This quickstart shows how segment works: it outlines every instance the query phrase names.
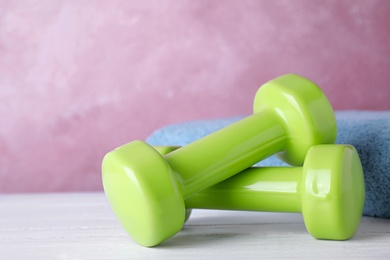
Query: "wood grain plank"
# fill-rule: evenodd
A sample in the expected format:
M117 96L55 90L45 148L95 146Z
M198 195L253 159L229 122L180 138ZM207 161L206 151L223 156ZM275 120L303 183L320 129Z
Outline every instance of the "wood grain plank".
M353 239L346 241L323 241L312 238L307 232L300 214L195 210L181 232L157 247L145 248L138 245L124 232L113 215L104 195L100 193L66 193L62 194L46 194L0 195L0 259L193 259L258 259L263 258L330 259L350 258L357 259L379 258L383 259L390 258L390 220L364 217L358 232Z

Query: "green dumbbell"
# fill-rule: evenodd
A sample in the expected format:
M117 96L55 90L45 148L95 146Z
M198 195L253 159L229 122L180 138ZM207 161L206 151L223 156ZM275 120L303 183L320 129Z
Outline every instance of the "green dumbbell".
M324 93L311 81L293 74L288 74L270 81L259 88L254 101L254 114L233 124L164 156L159 153L151 146L141 141L133 141L106 154L102 163L102 177L105 193L114 213L123 227L135 241L144 246L154 246L169 238L181 230L185 220L185 206L184 199L204 189L220 182L249 167L259 161L276 153L289 164L301 165L309 148L315 144L334 143L337 131L334 113Z
M237 210L277 212L302 212L307 229L312 236L318 239L343 240L351 238L357 230L362 214L365 196L364 178L362 166L356 149L350 145L318 145L312 147L307 154L303 167L252 167L222 182L200 192L185 200L187 209L186 218L190 216L191 208L206 209ZM168 154L180 147L158 146L154 148L162 154Z
M359 225L364 205L365 193L363 172L359 156L354 147L349 145L318 145L312 147L308 152L303 167L256 167L250 168L224 181L198 193L188 198L185 202L187 208L258 211L277 212L299 212L303 214L305 224L308 231L312 236L318 239L343 240L351 238L355 233ZM191 211L187 211L188 218Z

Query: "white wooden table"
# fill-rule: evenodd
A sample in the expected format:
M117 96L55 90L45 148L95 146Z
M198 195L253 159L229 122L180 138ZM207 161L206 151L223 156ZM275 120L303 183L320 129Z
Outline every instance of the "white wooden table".
M243 212L196 210L180 233L155 248L144 248L135 243L122 229L113 215L103 193L64 193L62 194L0 195L0 259L150 259L267 259L272 258L321 259L374 259L390 259L390 220L364 217L358 232L353 239L346 241L322 241L312 238L307 232L300 214Z

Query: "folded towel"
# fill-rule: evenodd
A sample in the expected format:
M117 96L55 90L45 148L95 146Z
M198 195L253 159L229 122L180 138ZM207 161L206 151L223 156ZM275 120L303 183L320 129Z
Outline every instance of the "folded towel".
M364 171L366 192L366 197L363 215L386 218L390 218L390 111L337 111L336 116L338 127L338 135L336 143L343 144L351 144L356 148L360 156ZM192 121L166 126L154 132L146 141L152 145L173 145L184 146L219 129L231 124L243 118L244 117L234 117L232 118L214 120ZM287 165L275 156L272 156L260 162L255 166L285 166Z

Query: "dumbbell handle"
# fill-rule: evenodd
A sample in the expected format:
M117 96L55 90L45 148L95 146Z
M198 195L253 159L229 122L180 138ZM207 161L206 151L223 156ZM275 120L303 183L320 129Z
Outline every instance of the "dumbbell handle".
M271 212L301 212L301 196L300 192L301 186L302 167L269 167L265 168L259 167L252 167L224 181L198 193L191 197L185 200L186 208L218 209L227 210L264 211Z
M187 198L191 195L202 190L206 186L211 186L223 180L272 155L283 150L286 144L287 134L281 117L273 111L265 109L218 131L199 140L164 156L180 183L183 197Z

